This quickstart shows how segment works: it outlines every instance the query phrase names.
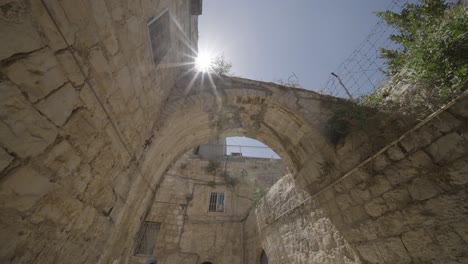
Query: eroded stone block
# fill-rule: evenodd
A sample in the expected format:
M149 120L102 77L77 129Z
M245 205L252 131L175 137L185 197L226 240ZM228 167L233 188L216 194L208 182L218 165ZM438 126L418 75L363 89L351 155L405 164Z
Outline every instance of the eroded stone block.
M468 150L467 146L468 144L464 138L456 133L450 133L440 138L429 146L426 150L430 153L436 163L444 163L452 161L466 154Z
M43 50L33 53L25 58L17 61L8 66L5 70L5 73L10 80L19 86L19 87L27 96L28 100L34 103L62 85L67 81L61 67L52 52L48 49L43 49Z
M9 166L9 164L13 161L14 157L13 157L6 152L3 148L0 148L0 173L4 169Z
M65 123L76 106L78 102L78 96L75 90L68 82L65 86L54 92L43 100L36 104L39 111L40 111L59 127Z
M2 207L13 208L22 211L30 209L36 202L57 186L50 182L48 178L38 172L34 169L29 167L22 167L17 169L16 169L8 174L0 186L0 194Z
M15 54L22 53L27 53L41 48L42 42L40 35L31 17L31 8L27 0L5 0L0 3L0 8L2 12L0 12L0 61Z
M21 93L12 83L2 82L0 85L0 113L3 113L0 117L0 144L12 152L16 153L19 157L23 158L35 156L39 154L51 144L55 139L57 135L57 128L43 116L39 114L21 94Z

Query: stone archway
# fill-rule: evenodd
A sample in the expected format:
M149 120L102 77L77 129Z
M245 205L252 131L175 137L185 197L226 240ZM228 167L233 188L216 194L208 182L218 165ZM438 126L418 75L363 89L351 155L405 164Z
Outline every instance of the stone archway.
M245 136L259 140L273 149L285 162L293 175L306 186L314 183L314 179L322 178L318 169L325 161L334 163L336 159L333 147L326 135L326 129L327 121L334 107L342 103L340 99L322 95L306 90L292 89L270 83L259 82L245 79L224 77L215 80L216 92L206 86L194 86L188 95L183 95L183 88L186 83L180 82L169 98L167 105L155 130L153 141L152 145L146 150L143 167L149 169L143 174L150 175L157 180L165 169L181 154L196 146L224 136ZM156 166L145 166L150 163Z

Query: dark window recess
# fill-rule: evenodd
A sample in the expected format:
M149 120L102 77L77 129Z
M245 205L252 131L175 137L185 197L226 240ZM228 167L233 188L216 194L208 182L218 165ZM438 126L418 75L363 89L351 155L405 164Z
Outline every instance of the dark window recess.
M260 263L263 264L268 264L268 259L266 254L264 250L262 250L260 259Z
M170 20L169 11L166 11L165 13L155 20L149 23L148 26L151 44L152 53L155 66L157 66L168 52L170 50L171 46Z
M202 8L203 0L191 0L191 14L193 15L197 15L197 16L202 14Z
M224 203L225 197L224 193L211 192L210 194L209 207L209 212L224 212Z
M138 234L138 243L135 251L135 255L146 255L148 256L153 255L153 251L155 247L156 237L160 229L160 223L151 222L147 222L145 221L142 226Z

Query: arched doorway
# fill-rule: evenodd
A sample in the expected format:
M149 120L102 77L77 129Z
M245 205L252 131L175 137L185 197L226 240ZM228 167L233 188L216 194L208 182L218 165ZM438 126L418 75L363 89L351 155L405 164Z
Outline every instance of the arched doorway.
M264 250L262 250L260 258L260 264L268 264L268 258Z

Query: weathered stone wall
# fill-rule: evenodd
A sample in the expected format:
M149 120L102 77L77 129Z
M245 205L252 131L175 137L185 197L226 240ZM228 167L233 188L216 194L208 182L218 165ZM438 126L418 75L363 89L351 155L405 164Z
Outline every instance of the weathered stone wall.
M185 69L170 66L183 60L190 49L184 42L197 46L197 18L189 15L189 1L159 0L128 1L124 0L33 0L7 0L0 3L0 224L0 263L110 263L130 253L129 239L134 237L154 192L154 185L150 185L141 172L139 161L164 103L175 83L176 76ZM152 61L147 26L148 21L168 9L181 28L171 25L173 39L172 48L157 68Z
M252 206L251 198L252 188L257 187L270 187L278 178L278 173L282 171L286 176L287 169L281 160L243 157L227 157L219 160L221 164L218 175L214 176L206 171L209 160L188 153L178 160L165 175L159 187L154 201L146 221L161 223L161 228L156 238L156 242L153 256L161 263L171 264L176 263L198 264L204 261L211 261L212 263L239 264L243 263L243 224ZM225 192L225 203L224 212L208 212L209 192ZM227 184L223 176L224 168L236 182L234 186ZM132 256L131 263L145 263L147 256Z
M283 178L272 188L256 212L256 221L252 218L246 222L245 248L247 249L245 263L258 260L262 247L266 251L271 263L466 263L468 259L468 221L468 197L467 193L468 175L468 101L466 97L447 110L439 114L429 122L408 134L387 150L375 156L371 161L364 164L346 177L319 192L307 191L299 191L290 177Z
M299 191L292 177L289 175L284 177L272 187L261 203L252 215L251 219L246 222L245 247L247 256L244 263L257 263L262 249L267 253L269 263L357 263L362 263L357 254L339 232L325 212L313 206L313 203L307 203L295 209L303 201L311 198L306 191ZM292 211L282 218L282 215L290 210Z
M466 262L466 180L467 132L466 99L407 137L393 147L351 173L339 185L334 182L376 152L364 143L370 139L364 135L356 135L337 148L327 137L327 123L335 107L343 104L343 100L300 89L292 89L274 84L231 77L216 78L209 84L207 78L192 79L192 74L185 75L186 67L180 66L190 49L186 43L197 46L197 18L189 15L189 1L178 0L42 0L3 0L0 7L0 235L0 261L7 263L126 263L133 250L135 237L152 201L163 175L182 154L198 145L231 135L246 136L263 141L277 152L289 167L298 188L307 190L311 196L310 211L320 210L320 218L328 219L365 263L401 263L412 262L459 263ZM172 46L162 62L155 67L150 50L147 23L166 9L172 13ZM173 210L176 221L179 214Z

